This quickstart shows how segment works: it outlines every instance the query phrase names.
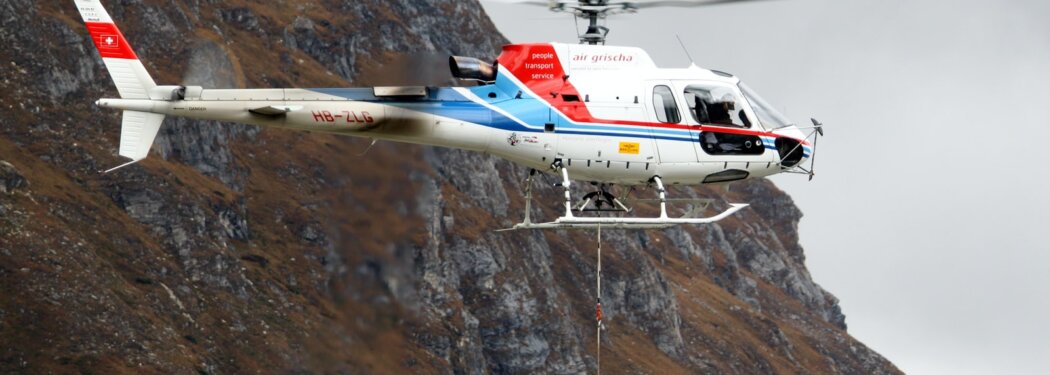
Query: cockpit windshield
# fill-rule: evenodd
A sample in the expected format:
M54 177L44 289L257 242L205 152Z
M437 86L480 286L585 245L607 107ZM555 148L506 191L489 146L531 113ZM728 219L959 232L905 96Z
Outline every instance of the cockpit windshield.
M753 111L762 125L768 129L775 129L795 124L763 99L753 90L742 82L739 85L741 91L752 107Z

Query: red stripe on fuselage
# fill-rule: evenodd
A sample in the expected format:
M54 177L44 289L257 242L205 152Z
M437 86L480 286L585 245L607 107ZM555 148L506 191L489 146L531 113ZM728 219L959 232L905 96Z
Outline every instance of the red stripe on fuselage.
M583 101L565 102L564 95L573 95L579 100L585 99L572 84L568 75L561 64L556 50L552 44L514 44L504 46L501 54L497 60L501 68L506 70L563 115L576 122L648 127L657 128L704 131L774 137L785 137L782 135L768 132L734 128L632 121L594 118ZM801 140L805 144L809 144L806 140Z
M134 60L138 58L116 25L112 23L103 23L87 22L86 26L98 51L103 58L109 58L130 59Z

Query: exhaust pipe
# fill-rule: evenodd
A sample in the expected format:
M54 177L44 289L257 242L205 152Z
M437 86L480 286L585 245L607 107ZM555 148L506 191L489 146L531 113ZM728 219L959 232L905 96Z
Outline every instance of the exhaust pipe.
M186 86L156 86L149 90L148 95L151 100L177 101L184 100L186 96Z
M463 79L477 80L481 81L490 82L495 81L496 77L496 67L477 58L454 56L450 56L449 61L452 76L456 78Z

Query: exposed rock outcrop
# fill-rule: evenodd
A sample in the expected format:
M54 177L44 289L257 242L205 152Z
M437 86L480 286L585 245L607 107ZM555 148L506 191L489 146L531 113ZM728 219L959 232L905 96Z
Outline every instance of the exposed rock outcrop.
M5 161L0 161L0 193L7 194L12 194L18 191L24 190L29 187L29 183L25 177L11 164Z
M0 242L0 372L207 373L580 373L594 371L595 244L592 232L492 232L517 221L524 206L521 190L526 171L505 161L463 151L380 143L362 158L365 140L226 124L168 119L149 160L109 175L96 172L115 165L119 114L94 108L95 99L116 94L70 1L8 0L0 3L1 109L0 160ZM603 335L603 367L625 373L898 373L892 364L849 336L836 298L815 284L806 269L796 230L801 214L789 197L765 180L721 190L683 189L675 193L754 203L750 209L717 225L648 232L608 232L604 237L602 298L608 329ZM243 2L123 0L106 3L158 81L216 86L340 86L384 83L384 69L408 56L448 54L493 58L504 41L474 1ZM556 202L559 191L540 187L537 201ZM534 215L554 216L553 204L535 208Z

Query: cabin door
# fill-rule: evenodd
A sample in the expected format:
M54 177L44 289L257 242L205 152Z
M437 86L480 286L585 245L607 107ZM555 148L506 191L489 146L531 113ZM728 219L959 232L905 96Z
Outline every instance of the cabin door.
M661 163L692 163L699 162L694 144L699 135L698 129L690 126L683 119L683 114L682 110L684 103L680 103L670 82L653 81L647 85L647 97L644 102L649 115L649 122L653 123L651 131L656 144Z

